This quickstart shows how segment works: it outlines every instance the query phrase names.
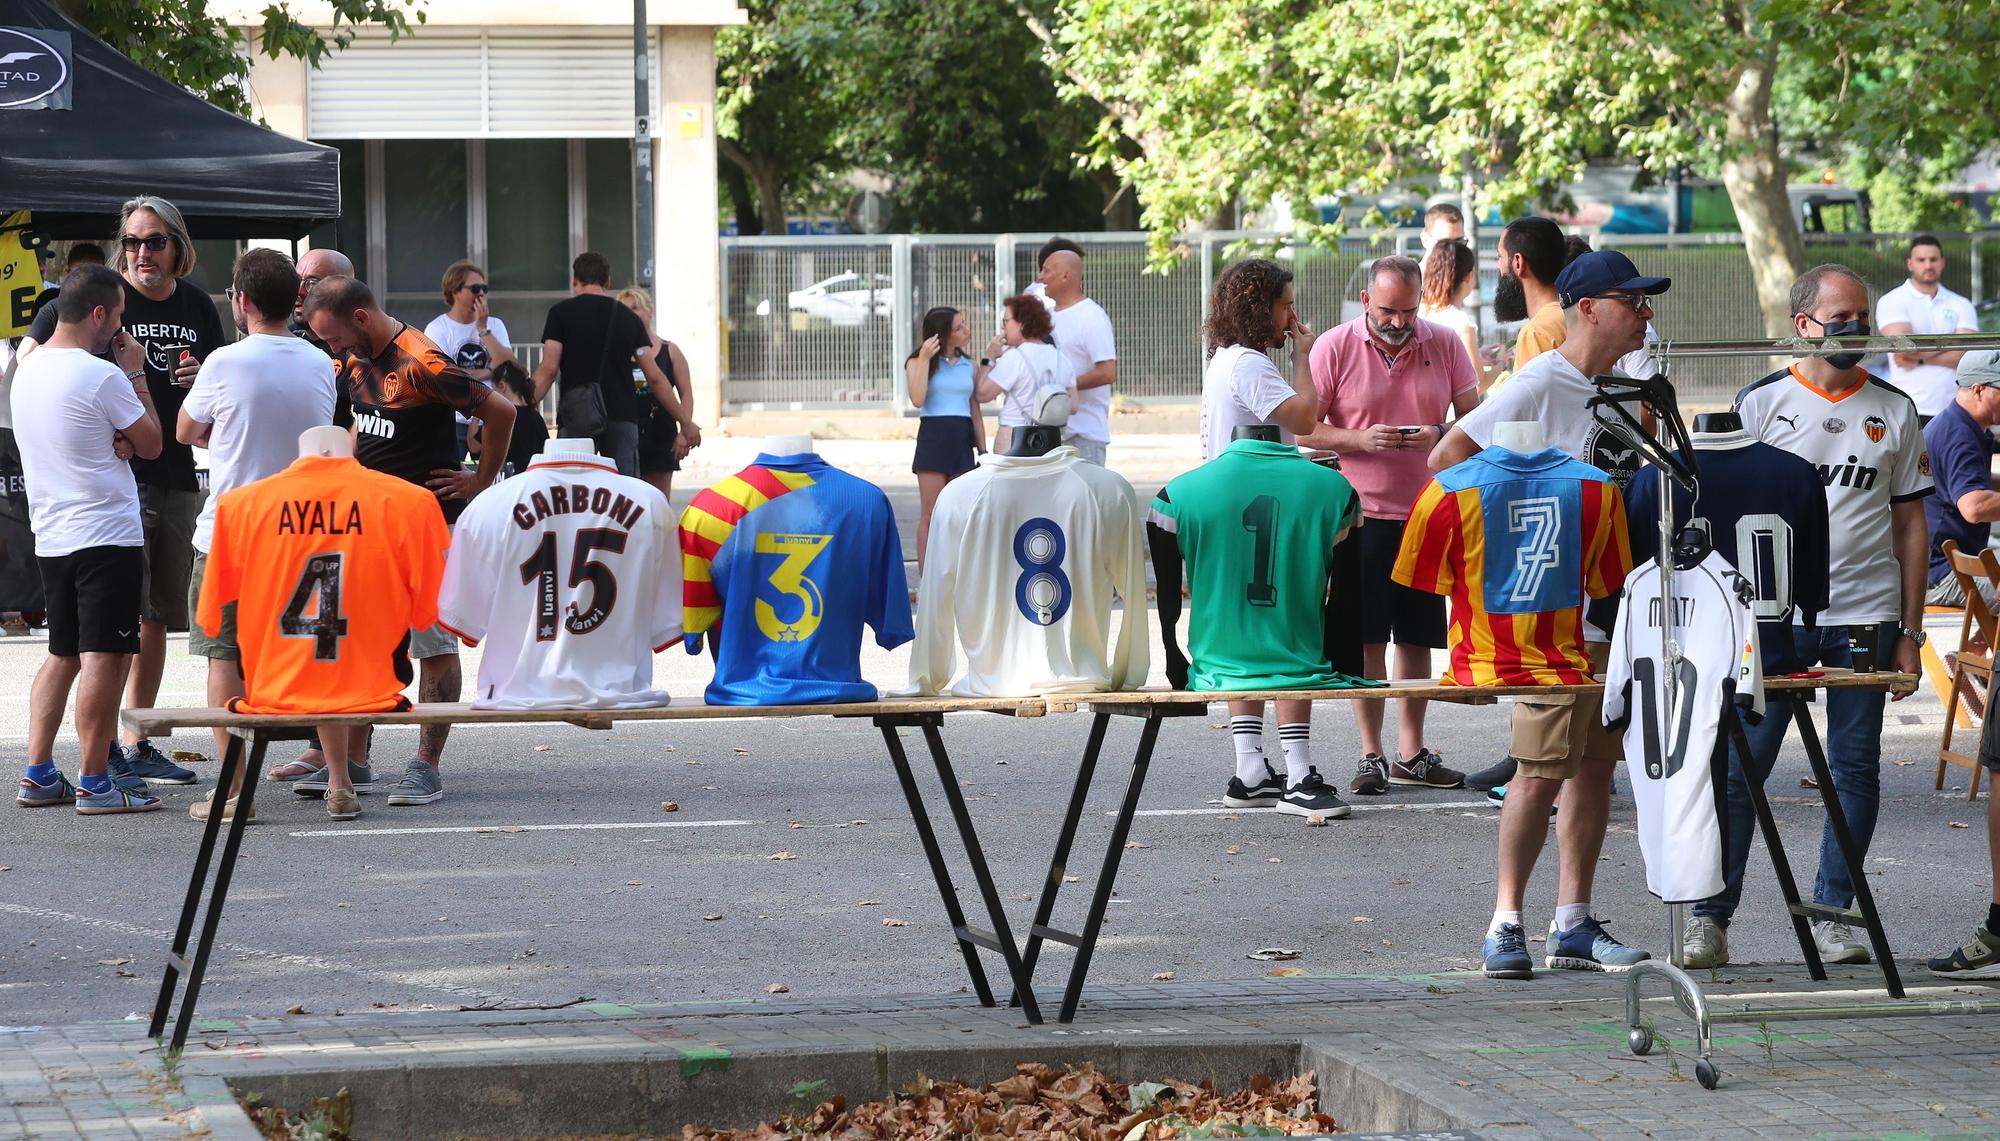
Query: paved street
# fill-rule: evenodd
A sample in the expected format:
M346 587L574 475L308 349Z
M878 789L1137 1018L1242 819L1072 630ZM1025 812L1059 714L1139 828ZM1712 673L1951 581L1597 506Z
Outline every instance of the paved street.
M602 1000L639 1003L760 998L776 983L796 997L957 992L965 977L878 734L866 724L805 718L625 727L605 734L562 726L459 730L445 755L446 798L430 807L390 809L374 795L356 823L330 824L318 803L265 783L202 1002L204 1013L271 1016L299 1004L316 1013ZM1229 813L1214 803L1229 772L1230 746L1220 714L1166 722L1092 979L1103 984L1143 983L1168 970L1181 982L1260 979L1271 966L1245 958L1261 946L1295 947L1310 974L1412 975L1471 966L1491 905L1496 810L1468 792L1396 789L1325 829L1279 814ZM195 789L171 792L163 813L98 819L9 807L0 842L0 1024L67 1024L148 1011L197 836L185 809L212 781L212 763ZM1889 710L1882 821L1869 867L1896 949L1907 961L1955 945L1982 913L1986 889L1983 802L1931 787L1940 710L1928 688ZM1088 722L1078 714L1023 721L958 714L945 727L1017 926L1024 924ZM1596 892L1597 908L1626 940L1662 950L1666 913L1646 895L1629 799L1620 796ZM1738 961L1799 959L1760 849L1732 941ZM1795 744L1772 780L1773 799L1803 886L1809 888L1822 814ZM1431 742L1455 765L1475 769L1497 758L1506 737L1506 707L1433 707ZM0 642L0 756L21 763L27 683L44 650L39 637ZM1343 785L1354 767L1356 734L1344 706L1319 708L1315 756ZM162 705L201 704L198 667L175 639ZM707 663L672 651L658 665L676 700L698 701ZM1097 809L1106 809L1137 729L1114 726ZM414 729L377 733L378 770L393 776L412 753ZM1530 931L1546 927L1555 888L1552 849L1530 894ZM1087 874L1106 839L1109 821L1093 810L1074 862ZM900 681L907 655L869 650L865 667L882 684ZM183 731L172 748L212 750L208 737ZM64 737L58 760L74 767L74 738ZM1058 922L1082 910L1075 888Z

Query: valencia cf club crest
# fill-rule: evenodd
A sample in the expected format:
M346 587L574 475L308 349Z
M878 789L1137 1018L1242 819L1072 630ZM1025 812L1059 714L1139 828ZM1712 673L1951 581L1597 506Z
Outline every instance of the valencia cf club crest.
M1882 417L1870 415L1864 420L1864 431L1870 443L1881 443L1886 433L1886 422Z
M1847 425L1843 419L1836 417L1830 417L1822 422L1822 429L1829 434L1838 434L1846 431Z
M382 386L382 398L384 403L393 405L401 394L402 383L398 372L390 371L384 376Z
M1918 470L1920 475L1927 478L1932 475L1931 463L1929 459L1927 450L1920 452L1918 466Z

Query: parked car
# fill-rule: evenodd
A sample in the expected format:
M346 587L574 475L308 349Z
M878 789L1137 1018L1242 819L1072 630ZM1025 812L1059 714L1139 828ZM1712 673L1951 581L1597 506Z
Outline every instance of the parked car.
M831 276L788 295L788 310L827 320L837 326L859 326L871 316L886 319L892 315L894 279L890 274L877 273L866 275L851 271ZM768 298L759 302L755 310L757 316L772 316L772 302Z

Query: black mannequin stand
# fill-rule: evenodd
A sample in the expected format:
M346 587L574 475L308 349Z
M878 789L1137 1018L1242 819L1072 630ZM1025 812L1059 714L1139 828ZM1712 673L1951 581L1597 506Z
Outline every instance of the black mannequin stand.
M1061 427L1046 425L1029 425L1016 430L1008 454L1015 456L1039 456L1044 455L1061 445Z

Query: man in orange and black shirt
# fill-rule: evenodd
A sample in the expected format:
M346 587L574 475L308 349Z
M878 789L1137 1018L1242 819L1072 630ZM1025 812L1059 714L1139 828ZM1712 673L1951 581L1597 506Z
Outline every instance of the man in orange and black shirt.
M364 466L428 488L437 496L447 521L455 520L467 502L494 481L506 456L501 449L487 449L476 472L463 471L458 463L455 412L480 420L485 439L509 438L516 411L505 398L461 370L421 332L385 314L367 284L346 275L322 279L307 296L303 311L307 324L337 358L337 396L351 407L357 459ZM436 626L411 632L410 655L419 661L419 701L452 703L461 697L462 683L456 640ZM428 804L443 796L438 766L450 726L426 725L421 732L417 753L388 797L390 806ZM372 767L349 765L357 792L373 787ZM293 789L303 795L324 794L324 784L301 780Z

